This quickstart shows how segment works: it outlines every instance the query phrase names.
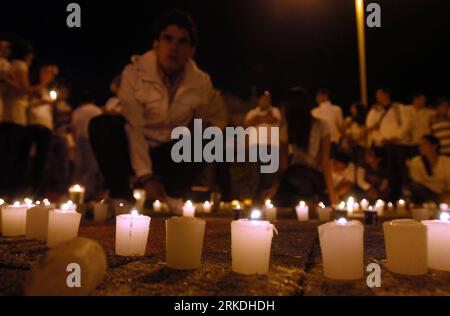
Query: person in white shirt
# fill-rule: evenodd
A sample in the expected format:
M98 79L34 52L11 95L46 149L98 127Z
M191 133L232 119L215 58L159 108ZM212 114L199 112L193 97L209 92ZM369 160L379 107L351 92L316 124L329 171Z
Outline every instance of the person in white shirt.
M344 121L343 114L341 107L336 105L333 105L330 99L330 92L325 89L320 89L316 94L316 102L318 106L312 110L312 115L317 118L321 119L327 123L330 129L331 133L332 151L336 150L342 135L341 129L343 125Z
M138 185L146 188L148 200L167 200L168 196L179 198L188 191L203 167L201 163L175 163L171 157L171 148L175 142L170 139L173 128L191 126L194 118L202 118L203 126L208 125L224 128L227 121L227 112L221 95L213 86L209 75L199 69L193 59L197 44L197 34L196 27L191 17L184 12L174 11L159 19L155 25L153 49L140 56L132 56L132 63L126 66L123 72L119 94L122 107L122 115L126 120L125 127L127 138L123 139L123 125L111 123L111 118L101 117L92 121L90 129L91 140L112 199L126 199L132 201L129 164L130 160ZM110 154L116 155L115 161L111 163Z
M270 133L270 127L280 127L281 119L281 114L280 110L272 105L272 100L270 92L266 91L258 98L257 106L249 111L245 117L244 122L245 127L255 127L257 131L257 139L250 138L249 142L249 146L263 146L270 145L271 136ZM253 174L255 183L253 195L255 200L259 199L263 191L268 189L272 186L277 174L275 173L266 173L264 174L260 173L260 163L255 163L253 166ZM259 136L260 135L259 128L268 128L267 133L267 139L260 139Z
M409 117L408 121L409 123L408 130L410 141L410 146L409 150L408 157L413 157L419 154L419 144L423 136L427 135L431 133L431 121L435 114L433 110L427 107L427 97L422 93L415 93L412 98L412 104L407 107Z
M419 145L420 149L420 155L412 159L409 169L410 175L413 182L410 187L412 195L412 199L414 203L422 203L432 201L437 203L444 202L448 203L450 191L450 157L439 154L439 141L434 135L425 135L422 139Z
M73 134L75 141L75 158L74 181L83 185L86 187L85 198L87 201L97 199L99 198L102 190L102 177L94 154L90 143L89 134L89 124L92 119L102 114L102 109L94 103L94 98L89 90L86 90L81 93L81 104L73 111L71 125Z
M119 97L117 96L120 88L121 77L120 75L115 77L114 77L110 85L110 92L114 95L108 99L104 107L105 112L114 115L120 114L121 112L121 103Z
M7 77L11 67L9 60L11 53L11 46L12 42L9 36L1 34L0 37L0 124L3 119L3 90L5 88L3 80Z
M380 88L375 93L376 102L369 111L366 121L366 125L369 137L369 142L372 146L381 147L385 150L387 159L387 165L389 177L389 184L391 188L389 201L395 202L402 194L402 187L406 173L405 164L407 153L407 147L410 142L409 135L410 117L407 109L403 104L393 101L391 97L391 91L386 88Z

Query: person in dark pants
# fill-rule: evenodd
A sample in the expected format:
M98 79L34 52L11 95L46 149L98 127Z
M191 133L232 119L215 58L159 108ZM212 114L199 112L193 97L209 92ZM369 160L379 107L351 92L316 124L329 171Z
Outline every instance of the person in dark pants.
M195 164L182 162L176 165L171 156L172 141L171 136L173 130L178 127L188 127L196 117L203 120L203 126L215 126L223 129L227 121L226 109L220 93L214 89L209 75L198 68L193 59L198 41L196 27L191 17L186 13L179 11L173 11L156 22L154 30L155 39L152 50L140 56L132 56L132 63L126 66L122 74L119 95L123 116L126 122L116 122L111 118L107 117L95 119L90 126L91 141L101 170L106 180L106 184L113 198L130 199L130 190L129 169L130 163L137 179L137 184L145 188L149 200L168 200L171 194L178 198L186 184L192 181L191 175L196 172Z

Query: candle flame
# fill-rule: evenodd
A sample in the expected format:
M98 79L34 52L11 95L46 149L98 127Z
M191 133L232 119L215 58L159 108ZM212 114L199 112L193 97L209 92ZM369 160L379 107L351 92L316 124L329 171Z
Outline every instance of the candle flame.
M205 201L203 204L204 207L210 207L210 202L209 201Z
M240 205L240 202L237 200L233 200L231 203L232 206L235 206Z
M439 206L441 211L446 212L449 210L449 205L445 203L441 203Z
M25 204L30 205L34 202L29 198L25 198L24 200Z
M348 221L344 218L340 218L335 222L339 225L345 225L347 222Z
M401 206L405 206L406 203L405 200L401 199L398 201L398 204Z
M138 200L142 197L141 196L140 192L134 192L134 194L133 194L135 199Z
M261 218L262 214L263 213L259 210L253 210L251 213L250 217L252 220L256 220Z
M447 223L450 219L450 214L446 212L442 212L444 213L441 213L440 218L441 221L446 221Z
M134 208L131 212L131 215L134 216L134 217L139 215L139 212L135 209Z
M40 205L42 203L40 201L36 201L35 203L36 205Z
M300 201L299 204L300 207L305 207L306 205L307 204L303 201Z
M20 202L16 201L13 203L13 206L20 206Z
M187 200L185 203L185 207L186 206L190 207L193 206L193 204L191 200Z
M50 91L49 93L51 100L55 101L57 99L57 95L58 96L56 91L54 90Z
M271 205L272 205L272 203L270 199L266 199L265 202L265 206L268 207Z
M325 204L322 202L321 201L318 205L319 207L323 209L324 207L325 209Z
M120 202L122 203L119 203L119 207L124 207L124 203Z
M339 205L338 204L338 208L341 210L344 210L346 206L346 203L343 201L341 201Z
M5 202L3 199L0 199L0 205L3 205Z
M155 206L160 206L161 204L162 203L158 200L157 199L154 203Z

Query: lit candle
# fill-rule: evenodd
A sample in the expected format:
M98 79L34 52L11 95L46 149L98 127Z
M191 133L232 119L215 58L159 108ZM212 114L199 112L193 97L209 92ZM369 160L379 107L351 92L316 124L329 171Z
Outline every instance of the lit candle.
M75 204L70 200L66 202L61 204L60 207L60 209L63 209L67 211L76 211L77 209L77 205Z
M377 199L375 206L375 210L377 211L377 215L379 216L383 216L384 214L385 202L383 200L379 199L378 201Z
M432 269L447 271L450 271L450 220L449 222L450 217L449 213L445 212L440 214L440 220L430 220L421 222L428 227L428 267Z
M194 217L195 215L195 207L191 201L189 199L183 206L182 211L183 209L183 216L188 217Z
M443 212L448 212L449 210L449 205L445 203L441 203L439 206L440 211Z
M321 250L323 263L324 276L331 279L346 280L362 279L364 273L363 264L364 261L363 256L363 242L364 226L358 221L347 221L344 217L339 220L320 225L318 229Z
M156 212L160 212L162 209L162 205L160 201L158 200L157 200L153 202L153 211Z
M426 208L414 208L411 210L412 214L412 218L417 221L422 221L431 219L430 218L430 210Z
M316 210L317 210L319 221L329 221L332 210L332 208L330 207L326 207L324 203L322 202L321 201L318 205Z
M20 204L20 202L16 202L12 205L7 205L3 207L2 214L2 234L5 236L21 236L25 235L26 231L26 216L28 208L28 205L24 204Z
M337 206L336 211L336 215L337 219L342 218L347 218L348 213L347 208L346 202L342 201L341 201L339 205Z
M392 202L388 202L387 205L388 212L389 210L390 212L394 210L394 204Z
M2 199L0 199L0 233L2 233L2 211L4 204L5 206L5 201Z
M241 218L242 217L242 213L241 204L239 203L234 205L233 205L232 209L233 213L233 216L234 220L237 220Z
M309 219L309 207L304 201L300 201L298 205L295 208L298 220L299 221L308 221Z
M231 224L231 240L232 262L232 270L238 273L247 275L258 274L268 274L269 268L270 256L274 227L270 222L266 221L257 220L261 215L261 211L256 210L251 213L251 220L246 219L234 220Z
M401 199L397 201L396 206L396 210L399 215L405 215L406 213L406 201L402 199Z
M69 200L73 201L74 203L78 205L82 205L84 202L85 187L82 186L78 184L75 184L69 188Z
M205 228L205 221L203 220L192 217L173 217L166 220L166 259L167 267L180 270L187 270L199 268L201 264L201 260Z
M49 211L48 233L47 238L47 243L48 247L53 247L59 244L73 239L77 237L81 218L81 214L77 212L73 209L71 204L63 204L60 209Z
M53 101L57 100L58 95L56 91L55 90L51 90L49 93L50 99Z
M141 211L143 211L144 210L146 198L146 191L142 189L134 189L133 194L133 196L136 201L135 208Z
M401 219L383 223L384 236L385 240L385 245L387 257L387 266L390 271L398 274L411 275L423 275L427 274L427 230L426 226L411 219Z
M211 203L209 201L205 201L202 206L203 210L203 212L208 213L212 212L211 211Z
M362 199L364 200L361 200L360 204L363 211L367 210L369 206L369 203L367 199Z
M44 204L37 201L36 206L29 209L27 213L26 222L26 238L31 239L35 239L45 241L47 240L48 227L49 217L49 211L53 209L48 201L44 201Z
M106 221L108 216L108 204L103 201L105 200L103 200L94 205L94 220L95 222Z
M272 205L270 200L267 200L271 203L267 203L267 201L266 200L264 211L264 218L265 220L270 222L273 223L277 221L277 209L273 204Z
M349 197L346 204L348 214L352 214L354 210L354 206L355 200L353 197Z
M118 256L144 256L148 239L151 219L150 217L138 214L137 210L133 210L130 214L125 214L116 216L116 230L115 251Z

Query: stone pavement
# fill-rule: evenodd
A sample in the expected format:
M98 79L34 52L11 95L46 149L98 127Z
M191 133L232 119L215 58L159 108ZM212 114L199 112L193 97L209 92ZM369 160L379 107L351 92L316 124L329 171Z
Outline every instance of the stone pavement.
M381 288L369 289L366 284L366 279L348 282L340 282L324 279L322 274L320 250L317 233L318 220L300 223L295 219L293 213L288 212L275 224L280 234L274 236L272 247L270 273L266 276L244 276L231 272L231 252L230 227L231 217L219 216L206 216L206 229L202 265L200 269L192 271L176 271L165 268L165 217L160 214L153 214L151 224L146 256L129 258L119 257L114 254L114 245L115 229L114 221L102 224L93 223L88 220L83 222L79 232L79 236L95 239L103 246L106 252L109 268L103 281L92 295L153 295L200 296L217 295L232 296L247 295L251 296L294 295L450 295L450 273L434 271L423 277L408 277L391 274L383 266L385 257L384 242L381 225L365 228L365 264L376 262L382 265L382 281ZM0 295L21 295L25 285L28 281L31 268L46 254L47 248L44 242L26 240L22 238L10 238L0 237Z

